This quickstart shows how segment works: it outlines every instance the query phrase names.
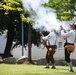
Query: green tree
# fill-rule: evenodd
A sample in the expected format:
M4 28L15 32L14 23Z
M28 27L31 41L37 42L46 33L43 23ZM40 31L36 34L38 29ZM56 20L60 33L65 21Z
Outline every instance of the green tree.
M4 52L3 58L8 57L10 57L11 56L10 51L12 46L12 42L14 39L15 32L16 30L16 26L21 25L21 20L20 15L22 12L21 3L17 0L1 0L0 3L0 30L3 31L6 29L8 30L7 35L7 41L6 46Z
M74 13L76 10L76 0L50 0L49 3L45 4L45 6L47 6L51 8L55 9L55 11L57 14L57 18L61 20L70 20L74 18L75 17L76 17L75 13Z

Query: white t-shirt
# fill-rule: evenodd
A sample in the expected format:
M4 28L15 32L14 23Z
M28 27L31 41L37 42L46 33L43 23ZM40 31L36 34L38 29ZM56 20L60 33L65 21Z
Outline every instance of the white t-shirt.
M74 45L75 41L75 30L70 30L69 32L65 33L63 29L61 32L61 35L65 38L67 38L67 42L69 43L73 43Z
M51 45L55 45L56 43L57 36L54 32L50 32L47 36L42 37L43 40L48 40L49 44ZM48 43L47 44L48 46Z

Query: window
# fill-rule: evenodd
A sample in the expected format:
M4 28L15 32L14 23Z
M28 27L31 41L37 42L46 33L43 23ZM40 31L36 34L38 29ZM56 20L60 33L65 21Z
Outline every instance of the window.
M58 48L61 49L62 49L62 42L58 42Z

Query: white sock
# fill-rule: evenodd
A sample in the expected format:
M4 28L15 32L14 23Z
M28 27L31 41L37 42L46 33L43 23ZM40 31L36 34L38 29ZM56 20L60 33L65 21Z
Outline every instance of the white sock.
M67 63L69 64L70 70L73 70L72 62Z
M55 67L55 64L52 64L52 67Z
M47 64L46 67L49 67L49 64Z

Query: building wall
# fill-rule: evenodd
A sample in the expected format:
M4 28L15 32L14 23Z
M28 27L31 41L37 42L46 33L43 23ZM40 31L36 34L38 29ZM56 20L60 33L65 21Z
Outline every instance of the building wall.
M2 34L0 36L0 54L3 54L4 52L5 47L7 38L6 39L6 35Z
M36 59L45 58L46 52L47 51L46 48L42 47L44 46L42 44L41 47L37 47L33 45L32 46L32 52L31 50L32 54L32 59ZM63 49L64 40L61 36L60 38L58 38L56 43L57 45L56 53L54 54L54 58L59 59L64 59L64 47ZM5 35L1 35L0 38L0 43L1 41L0 46L0 54L4 53L4 51L7 39ZM15 58L20 58L22 55L22 47L20 47L22 46L18 47L12 50L11 52ZM71 58L74 59L76 59L76 48L75 51L71 54ZM26 50L24 47L24 55L27 56L28 56L28 48L26 46Z
M42 47L44 46L42 44L41 47L37 47L33 45L32 46L32 52L31 50L32 54L32 59L36 59L45 58L46 52L47 51L46 48ZM54 58L57 59L64 59L64 47L63 46L65 41L64 40L61 36L60 38L58 38L56 43L57 45L56 53L54 54ZM22 47L20 47L18 48L13 50L13 54L15 58L16 56L18 58L22 56ZM71 54L71 58L74 59L76 59L76 48L75 51ZM24 48L24 55L28 57L28 48L26 46L26 51Z

